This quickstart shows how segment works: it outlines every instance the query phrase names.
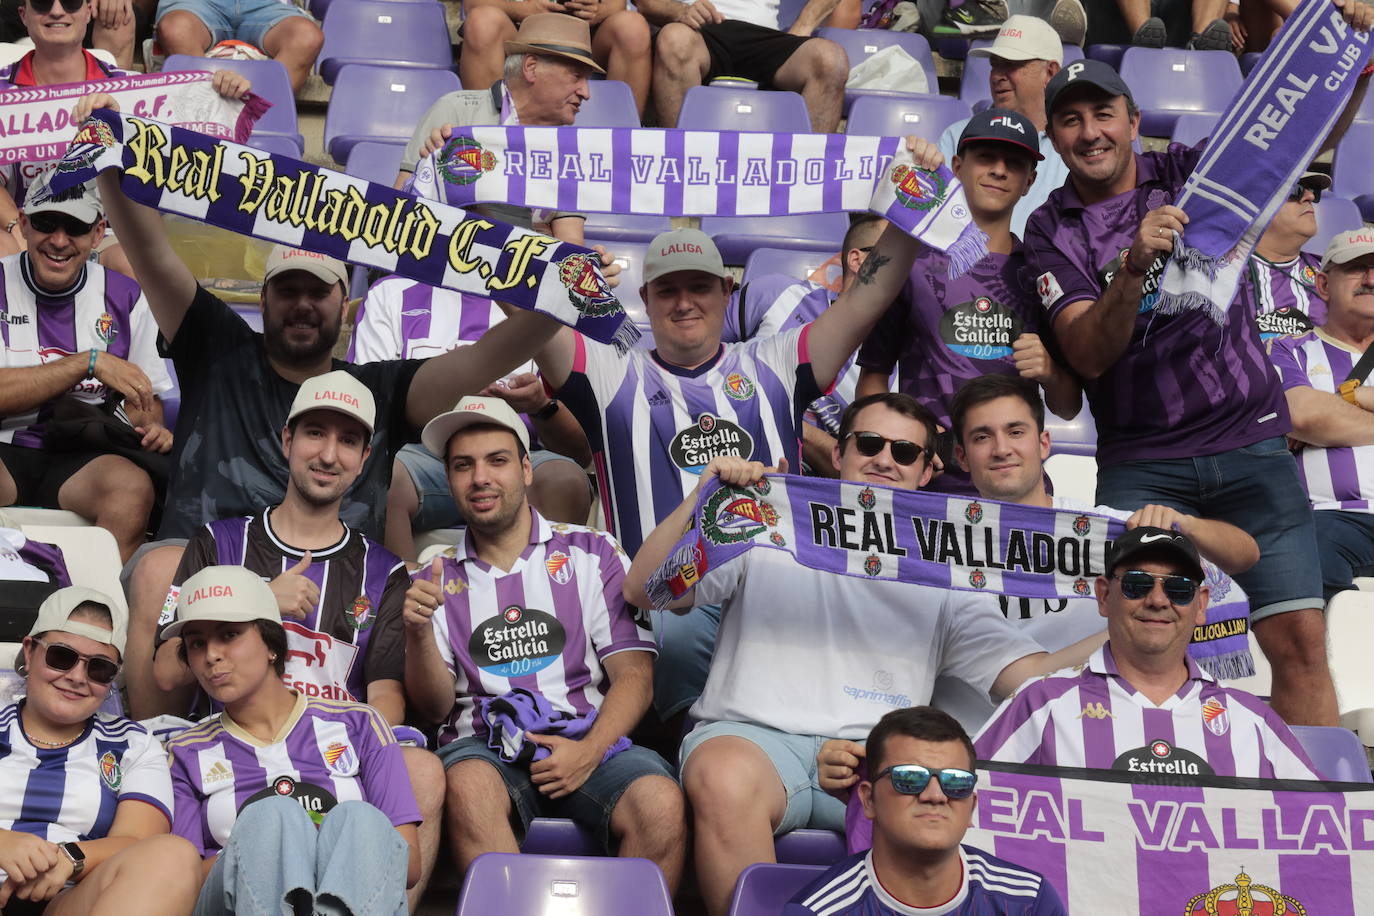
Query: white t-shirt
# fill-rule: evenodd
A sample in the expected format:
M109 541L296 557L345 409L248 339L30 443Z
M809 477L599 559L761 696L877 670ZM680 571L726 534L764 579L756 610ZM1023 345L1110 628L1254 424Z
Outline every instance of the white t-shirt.
M739 20L774 29L784 29L791 26L791 22L784 24L779 24L780 0L720 0L713 5L725 19Z

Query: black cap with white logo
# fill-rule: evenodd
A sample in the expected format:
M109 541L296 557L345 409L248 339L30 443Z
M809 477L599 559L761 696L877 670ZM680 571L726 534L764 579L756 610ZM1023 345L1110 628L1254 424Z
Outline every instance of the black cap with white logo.
M1075 87L1087 85L1095 87L1110 96L1124 96L1128 99L1133 98L1130 89L1117 72L1109 65L1101 61L1090 59L1082 59L1063 67L1048 83L1045 88L1045 108L1047 116L1053 114L1056 102L1065 91Z
M1205 579L1201 559L1196 547L1188 537L1179 532L1148 526L1142 526L1127 531L1113 541L1106 558L1106 568L1109 576L1128 561L1148 556L1173 559L1181 564L1179 572L1201 584Z
M1021 148L1037 161L1045 159L1039 151L1039 138L1033 122L1022 114L1008 109L990 108L973 115L960 135L956 150L961 156L966 143L983 141L1008 143Z

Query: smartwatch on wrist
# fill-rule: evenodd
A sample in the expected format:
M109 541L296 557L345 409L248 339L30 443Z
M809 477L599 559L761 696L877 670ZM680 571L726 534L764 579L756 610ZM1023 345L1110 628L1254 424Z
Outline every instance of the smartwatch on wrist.
M548 403L538 410L530 414L532 418L538 421L547 421L558 412L561 403L555 398L551 398Z
M73 867L72 877L75 877L81 873L84 868L85 862L85 856L79 845L76 842L58 843L59 848L71 863Z

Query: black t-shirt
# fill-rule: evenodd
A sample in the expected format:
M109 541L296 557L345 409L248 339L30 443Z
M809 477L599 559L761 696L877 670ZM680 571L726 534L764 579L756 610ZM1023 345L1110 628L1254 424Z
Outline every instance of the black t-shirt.
M281 449L280 435L299 385L282 378L269 365L261 333L254 331L220 299L199 287L172 342L158 338L163 355L173 360L182 393L167 502L158 538L189 538L198 526L222 518L251 515L284 499L289 471ZM377 415L372 451L357 481L345 496L339 513L344 523L380 541L393 456L404 443L418 439L418 431L406 421L405 410L410 383L423 360L395 360L356 365L334 359L333 368L348 372L369 388L375 397Z

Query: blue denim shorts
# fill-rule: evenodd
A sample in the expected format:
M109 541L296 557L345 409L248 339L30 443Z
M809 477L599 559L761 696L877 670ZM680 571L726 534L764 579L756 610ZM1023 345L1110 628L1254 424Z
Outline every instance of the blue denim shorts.
M1134 510L1150 503L1168 506L1192 515L1226 521L1251 534L1260 547L1260 561L1248 571L1234 577L1249 596L1252 622L1286 612L1323 607L1322 584L1313 512L1294 459L1282 437L1274 437L1237 449L1206 457L1128 461L1098 470L1097 503L1121 510Z
M683 739L679 753L680 758L679 771L685 772L689 755L703 743L712 738L727 736L742 738L758 746L772 763L786 791L787 805L783 817L774 832L774 836L780 836L793 830L807 828L843 831L846 805L819 788L817 755L826 738L814 736L796 735L749 723L719 721L700 724Z
M235 39L246 42L262 50L266 34L277 24L286 18L303 17L313 22L314 18L306 11L292 4L275 0L162 0L157 9L157 22L172 11L186 11L196 16L212 34L212 45L224 40Z
M485 738L467 737L440 747L437 753L446 769L463 760L482 759L496 768L506 785L514 812L519 820L519 834L522 838L533 819L539 816L568 818L595 832L602 845L610 852L610 824L613 810L623 794L638 778L657 775L676 782L675 774L663 758L648 748L633 746L604 762L594 770L583 785L569 795L553 801L542 795L531 781L527 767L506 764L486 743Z
M410 476L419 497L419 508L411 523L414 531L428 531L458 527L464 524L451 493L442 461L421 445L412 443L401 447L396 456ZM545 449L537 449L529 455L533 470L550 461L566 461L575 465L572 459Z

